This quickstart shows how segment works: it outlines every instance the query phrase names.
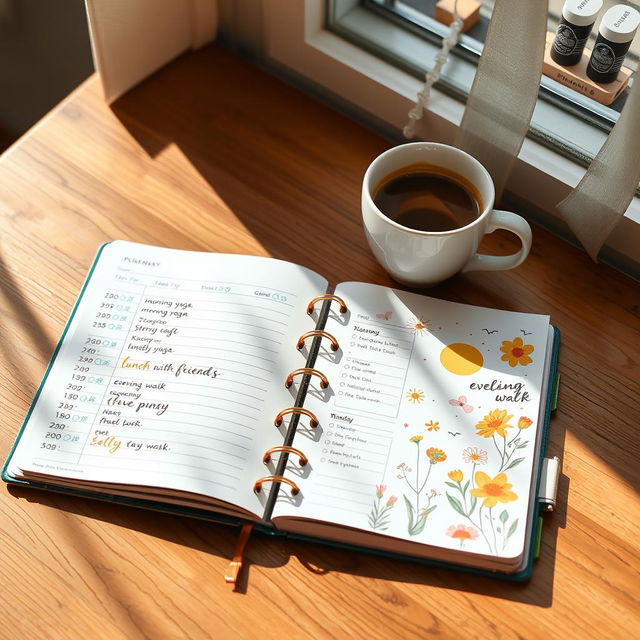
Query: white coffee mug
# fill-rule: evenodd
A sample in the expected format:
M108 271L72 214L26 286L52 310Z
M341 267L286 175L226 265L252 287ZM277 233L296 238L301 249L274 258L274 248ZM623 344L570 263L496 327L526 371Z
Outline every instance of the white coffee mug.
M460 272L476 270L504 270L516 267L525 260L531 248L531 228L522 217L514 213L493 209L495 189L488 171L472 156L457 148L437 143L417 142L397 146L381 154L369 166L364 176L362 194L362 213L366 237L376 258L392 277L399 282L411 286L432 286ZM472 222L460 228L435 232L416 230L398 224L384 214L374 203L375 191L387 176L405 167L422 163L441 167L463 177L476 187L481 199L481 214ZM483 235L504 228L520 237L522 247L517 253L506 256L493 256L476 253Z

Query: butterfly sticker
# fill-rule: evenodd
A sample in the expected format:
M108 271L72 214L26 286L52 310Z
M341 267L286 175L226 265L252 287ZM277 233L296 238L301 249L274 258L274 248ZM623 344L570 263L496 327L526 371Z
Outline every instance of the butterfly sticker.
M461 395L457 399L453 399L449 400L449 404L453 406L461 407L465 413L470 413L473 411L474 407L468 404L466 396Z
M376 317L381 320L389 321L390 320L392 316L392 311L388 311L384 313L380 313L376 314Z

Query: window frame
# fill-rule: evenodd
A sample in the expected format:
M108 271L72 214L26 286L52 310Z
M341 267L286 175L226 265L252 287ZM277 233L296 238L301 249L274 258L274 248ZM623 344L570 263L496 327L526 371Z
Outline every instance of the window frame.
M619 112L590 99L552 79L542 75L540 85L540 98L559 106L564 110L608 133L619 117ZM403 0L397 0L397 4L392 7L385 5L383 0L358 0L369 11L377 12L387 20L394 20L401 28L411 30L422 39L428 38L439 47L449 28L434 19L409 6L404 6ZM464 58L476 66L482 51L484 44L462 32L457 46L453 48L452 55ZM335 23L332 6L337 7L344 2L351 2L351 0L332 0L328 4L327 23L330 29L335 25L339 34L340 25Z
M419 79L340 36L326 28L327 0L220 0L221 36L230 44L272 71L353 116L397 143L402 141L401 132L422 83ZM574 243L575 238L554 209L584 175L584 166L527 137L515 162L507 185L509 204L518 212ZM636 277L640 276L640 199L634 198L600 254L601 259ZM463 103L435 88L424 115L435 142L452 143L464 109ZM355 5L359 0L345 0Z

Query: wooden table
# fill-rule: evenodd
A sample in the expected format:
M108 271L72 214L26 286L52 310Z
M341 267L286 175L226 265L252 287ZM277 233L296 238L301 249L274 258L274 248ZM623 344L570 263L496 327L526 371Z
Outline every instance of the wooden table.
M564 458L557 511L546 522L541 556L530 583L518 585L312 545L253 537L247 551L249 566L242 588L235 593L222 581L238 532L222 526L32 490L0 489L0 585L0 638L290 638L311 637L422 638L430 634L454 638L631 638L638 629L638 482L640 474L638 284L537 227L531 256L516 271L462 275L429 292L447 299L526 312L549 313L562 332L560 405L552 424L549 453ZM97 79L91 78L3 156L0 166L0 296L2 332L0 457L6 457L99 243L117 238L187 249L269 255L313 268L333 281L356 280L392 285L367 248L360 224L359 193L364 168L390 143L218 47L180 58L109 108L102 100ZM493 234L485 244L490 252L513 252L510 236Z

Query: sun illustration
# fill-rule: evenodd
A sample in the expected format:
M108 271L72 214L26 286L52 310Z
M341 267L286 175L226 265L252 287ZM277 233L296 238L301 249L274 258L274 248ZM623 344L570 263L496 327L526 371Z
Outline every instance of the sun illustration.
M483 357L479 350L470 344L462 343L454 343L447 346L441 351L440 358L441 363L445 369L454 374L459 375L468 375L476 373L483 365Z
M412 403L417 404L424 402L424 391L414 388L409 390L406 394L407 400Z
M406 326L415 334L423 335L425 333L431 330L431 325L430 321L426 320L421 316L419 317L413 317L407 322Z

